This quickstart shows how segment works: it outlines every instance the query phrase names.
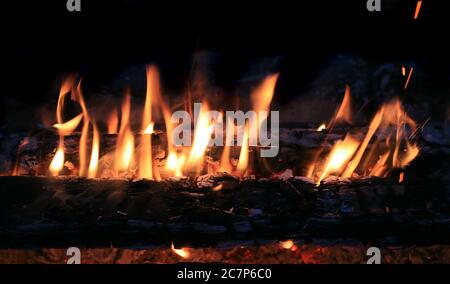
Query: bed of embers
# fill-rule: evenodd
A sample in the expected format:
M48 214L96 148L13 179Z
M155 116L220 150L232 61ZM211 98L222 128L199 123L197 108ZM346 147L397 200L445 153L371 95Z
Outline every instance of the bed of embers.
M316 127L282 127L279 131L279 152L275 158L261 158L260 151L268 147L249 143L252 135L247 124L224 126L222 112L211 118L206 113L212 103L204 99L193 133L193 147L174 146L172 134L176 125L169 117L175 109L161 93L158 72L153 65L147 69L147 92L143 109L131 110L130 93L125 95L120 111L112 110L106 119L96 117L94 109L85 102L80 81L70 77L62 83L53 127L40 129L27 134L2 133L0 192L0 262L65 262L65 247L74 246L83 247L84 263L170 263L182 261L244 263L365 263L367 246L376 245L383 249L383 263L450 262L449 238L450 229L449 140L439 135L441 126L424 121L419 123L409 116L400 99L387 100L365 126L352 124L351 90L346 86L342 101L328 122ZM269 112L278 75L268 75L251 93L251 110ZM207 145L219 131L229 144L220 147ZM181 107L191 112L192 101L187 99ZM64 112L69 104L75 114L71 116ZM139 113L139 123L132 122L133 113ZM235 139L243 141L242 146L230 145ZM258 124L270 119L257 117ZM242 130L241 139L235 132Z

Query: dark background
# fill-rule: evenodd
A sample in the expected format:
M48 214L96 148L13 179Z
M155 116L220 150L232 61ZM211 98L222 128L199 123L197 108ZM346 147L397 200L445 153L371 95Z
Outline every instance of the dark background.
M84 87L95 92L111 83L130 66L140 66L149 63L158 63L166 89L182 90L191 72L194 54L202 50L208 50L221 55L213 70L215 82L226 90L247 74L252 63L261 58L281 57L275 68L281 72L280 86L284 91L281 100L288 100L291 95L300 93L309 88L309 84L327 62L335 55L349 53L377 61L420 61L432 84L449 86L450 64L447 19L450 15L444 0L424 0L418 21L413 21L416 0L382 0L382 12L367 12L365 0L315 1L234 1L155 1L137 0L103 1L82 0L82 12L67 12L65 0L57 1L17 1L2 5L2 81L2 123L7 112L5 95L21 104L38 105L51 94L55 101L61 76L70 72L76 72L83 76Z

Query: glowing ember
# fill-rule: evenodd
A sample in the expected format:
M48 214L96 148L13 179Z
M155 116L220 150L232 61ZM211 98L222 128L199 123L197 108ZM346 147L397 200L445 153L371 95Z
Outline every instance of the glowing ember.
M405 83L404 88L405 89L408 87L411 77L413 71L413 67L411 67L409 71L407 79Z
M171 245L171 250L176 254L185 259L191 258L190 257L191 255L188 249L186 248L177 249L175 248L173 242Z
M294 247L294 242L291 240L286 240L288 241L284 241L280 242L280 245L282 248L290 250L291 249Z
M423 1L419 0L416 5L416 7L414 15L414 20L416 20L418 18L422 3L422 2Z

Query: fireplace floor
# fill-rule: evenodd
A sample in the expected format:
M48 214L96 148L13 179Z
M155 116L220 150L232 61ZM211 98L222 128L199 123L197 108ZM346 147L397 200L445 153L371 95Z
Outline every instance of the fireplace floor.
M256 246L237 246L229 248L190 248L186 250L191 254L188 258L183 258L167 247L128 249L130 248L91 248L81 249L81 264L155 264L194 263L262 264L365 264L369 257L366 253L370 246L360 243L319 241L311 243L296 244L289 249L283 248L280 243L274 243ZM391 247L381 248L381 263L388 264L405 264L410 263L415 264L450 263L450 245L435 245L433 246L421 246ZM15 264L63 264L67 262L66 249L56 248L58 249L49 248L45 249L0 249L0 264L10 263Z

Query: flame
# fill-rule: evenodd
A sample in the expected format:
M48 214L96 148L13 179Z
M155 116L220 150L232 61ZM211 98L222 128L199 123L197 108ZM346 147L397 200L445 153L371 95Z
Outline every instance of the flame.
M416 7L414 15L414 20L416 20L418 18L422 3L422 2L423 1L419 0L416 5Z
M239 159L237 167L237 169L240 173L244 175L247 170L249 162L249 127L247 123L245 126L242 144L241 147Z
M230 147L233 143L235 128L234 123L231 119L227 119L225 135L225 143L221 157L220 162L219 171L222 172L232 173L233 167L232 169L232 165L230 161L231 147Z
M343 99L340 105L340 106L336 112L334 117L330 122L328 126L325 127L328 129L333 129L336 123L344 121L350 124L351 122L351 94L349 85L345 85L345 91Z
M351 159L359 145L358 141L349 135L347 135L344 140L340 140L336 142L331 151L326 165L324 170L319 180L318 181L318 185L321 180L325 178L328 174L340 172L349 160Z
M179 177L183 176L182 170L186 161L186 156L182 152L179 156L176 152L172 152L168 154L166 166L167 169L172 171L175 177Z
M143 134L141 138L140 152L139 163L139 177L142 178L153 179L152 151L151 133L153 133L152 110L152 102L153 98L159 96L159 78L159 74L155 66L148 66L146 71L147 79L147 86L146 97L142 121L142 126Z
M212 188L213 191L219 191L223 189L223 183L221 183L217 185Z
M88 170L88 177L91 178L95 178L97 173L99 156L100 138L100 136L97 128L94 124L93 129L93 141L92 148L91 157Z
M118 114L116 109L114 109L112 113L109 116L107 123L107 133L110 134L117 134L118 128Z
M194 136L193 143L191 148L189 157L187 163L187 167L192 170L199 171L203 165L205 153L210 140L213 129L214 124L210 122L208 115L207 116L208 107L206 103L203 103L199 112L196 125L195 126Z
M377 113L373 119L369 127L369 129L354 158L343 173L343 177L351 177L351 176L355 170L359 163L371 139L375 133L379 126L383 117L384 108L382 107Z
M64 123L57 123L52 126L57 129L59 134L59 135L66 136L71 134L76 129L80 122L83 117L83 115L82 113L80 114L68 121Z
M64 150L62 146L64 142L62 141L59 146L51 163L50 164L49 169L52 175L54 176L58 176L64 165L64 161L65 157Z
M59 126L58 130L59 134L59 142L57 150L49 167L50 172L53 176L57 176L62 169L64 165L65 154L64 153L64 136L69 129L65 127L67 127L68 125L64 125L62 116L62 112L64 105L65 96L71 89L74 81L74 77L68 77L62 82L61 86L58 99L56 112L57 124L55 124ZM69 127L70 126L74 126L70 122Z
M406 69L403 65L401 71L402 69L402 76L405 76L406 74Z
M326 125L325 124L321 124L316 130L316 131L320 131L318 132L325 130L326 129Z
M131 131L130 126L129 120L130 114L130 95L126 94L122 107L122 111L120 127L119 133L117 139L116 153L115 162L115 167L116 171L123 171L128 170L131 164L133 158L134 146L134 136Z
M145 129L143 133L144 134L153 134L154 132L154 124L153 122L149 124L148 125Z
M176 249L174 246L173 241L171 245L171 250L176 254L185 259L186 259L190 258L191 254L189 250L186 248Z
M251 141L257 141L256 138L259 132L260 127L263 122L267 119L268 113L260 113L262 112L266 112L270 109L270 105L274 94L275 88L279 75L278 73L267 76L261 84L252 92L251 97L253 110L257 113L258 124L258 128L254 129L255 125L250 125L251 130L250 133L250 137Z
M404 180L404 172L401 172L399 176L399 183L402 183Z
M90 119L86 106L81 90L81 80L77 86L76 90L71 91L73 96L75 101L76 100L79 104L82 109L83 117L83 125L79 145L79 176L86 176L87 172L87 144Z

